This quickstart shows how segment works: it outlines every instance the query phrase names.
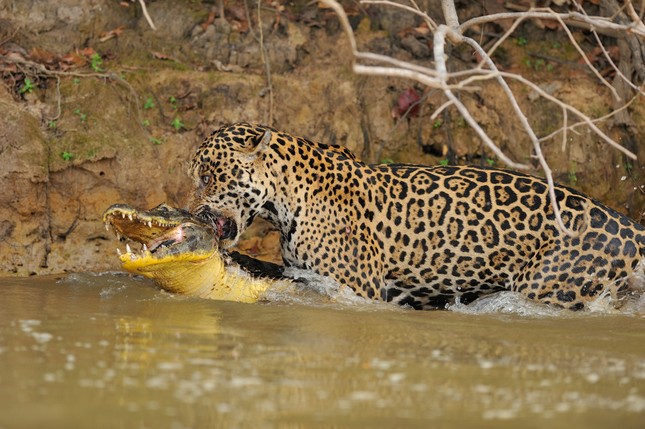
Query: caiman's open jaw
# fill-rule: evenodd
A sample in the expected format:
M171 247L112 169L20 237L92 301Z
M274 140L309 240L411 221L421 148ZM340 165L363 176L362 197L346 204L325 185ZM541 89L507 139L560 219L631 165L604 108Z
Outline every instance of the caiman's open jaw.
M231 254L221 255L219 238L224 231L216 217L203 220L184 210L174 208L163 204L148 211L139 211L127 205L117 204L107 209L102 217L107 229L113 228L120 239L128 240L141 245L141 250L135 253L126 242L126 254L119 253L122 266L126 271L152 279L163 289L169 292L205 298L243 302L256 302L275 281L285 279L281 267L241 255Z
M115 204L108 208L103 215L103 220L108 230L112 227L115 231L118 239L126 238L126 254L117 249L123 266L126 270L135 272L140 268L157 264L165 263L170 259L176 260L179 256L186 261L193 260L201 260L211 256L218 248L216 239L220 231L215 231L213 227L202 222L188 212L162 204L148 211L139 211L127 205L121 204ZM127 240L141 244L141 250L137 252L131 249Z

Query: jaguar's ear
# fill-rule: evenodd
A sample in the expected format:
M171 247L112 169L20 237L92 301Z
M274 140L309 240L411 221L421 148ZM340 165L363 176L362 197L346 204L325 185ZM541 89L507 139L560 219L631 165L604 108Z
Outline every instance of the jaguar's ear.
M272 136L272 134L270 130L266 130L256 147L254 151L262 151L268 149Z
M263 135L259 136L258 137L254 146L249 153L249 157L252 161L257 158L268 150L272 136L271 130L266 130Z

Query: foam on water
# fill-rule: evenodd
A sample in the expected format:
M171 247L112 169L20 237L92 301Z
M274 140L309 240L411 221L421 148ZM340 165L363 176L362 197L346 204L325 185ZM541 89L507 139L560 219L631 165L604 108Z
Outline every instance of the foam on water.
M518 292L504 291L479 298L468 305L458 302L448 306L448 310L465 314L513 314L530 317L553 317L565 315L569 311L540 303L530 300Z
M295 283L293 288L287 289L270 289L266 292L264 298L270 301L287 302L309 305L350 307L354 309L365 310L381 309L394 310L402 310L402 308L391 304L380 301L374 301L356 295L352 289L342 285L329 278L317 274L311 271L307 270L292 268L286 268L284 274L300 281Z
M529 317L570 317L576 314L602 314L645 315L645 295L634 293L615 300L608 291L602 294L595 300L587 304L584 311L575 312L530 300L520 293L509 291L498 292L478 299L467 305L458 302L449 306L448 310L466 314L512 314Z
M607 288L607 293L603 293L594 301L588 304L586 310L579 312L575 312L531 300L519 293L510 291L497 292L480 298L467 305L458 301L448 306L447 310L459 313L475 315L480 314L509 314L527 317L569 317L582 314L628 314L645 315L645 294L634 292L618 300L612 297ZM268 290L265 295L265 299L269 301L296 303L305 305L350 307L361 310L404 310L408 309L380 301L373 301L356 295L350 288L343 286L332 280L307 270L289 268L284 271L286 275L302 280L291 289Z

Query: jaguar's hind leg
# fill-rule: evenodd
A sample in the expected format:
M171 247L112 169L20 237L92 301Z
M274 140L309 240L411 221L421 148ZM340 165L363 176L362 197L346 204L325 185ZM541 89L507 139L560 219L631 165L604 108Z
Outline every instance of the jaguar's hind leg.
M592 300L602 292L608 282L607 276L609 263L606 259L580 255L580 251L570 249L564 246L561 239L557 238L544 243L528 260L513 279L512 290L519 292L530 299L574 310L578 310L584 308L586 302Z

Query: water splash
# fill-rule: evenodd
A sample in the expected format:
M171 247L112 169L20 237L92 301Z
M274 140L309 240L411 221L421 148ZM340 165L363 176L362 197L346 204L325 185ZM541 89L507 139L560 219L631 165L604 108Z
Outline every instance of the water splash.
M475 315L480 314L509 314L532 318L572 317L583 314L620 314L645 316L645 276L637 269L638 275L633 275L629 291L618 298L612 292L613 288L609 287L595 300L587 304L586 309L577 313L534 301L517 292L504 291L482 297L467 305L458 301L447 306L447 310L458 313ZM351 289L325 277L308 270L287 268L284 274L299 280L288 288L271 288L265 292L263 301L321 307L350 308L361 311L408 311L409 309L388 303L366 299L355 294ZM117 272L81 273L69 274L56 282L66 284L92 284L92 277L102 277L100 295L103 299L125 294L133 286L140 286L145 290L150 284L139 277ZM175 295L159 291L151 299L166 299Z
M448 310L465 314L513 314L528 317L556 317L565 315L572 312L530 300L520 293L508 291L504 291L482 297L467 305L458 301L453 304L448 306Z
M357 295L351 288L341 285L332 279L317 274L311 271L307 270L292 268L286 268L284 274L298 280L292 289L284 290L285 289L277 290L269 289L265 294L265 298L270 301L287 302L307 305L322 306L351 307L352 309L365 310L383 309L390 310L405 310L401 307L380 301L371 300Z

